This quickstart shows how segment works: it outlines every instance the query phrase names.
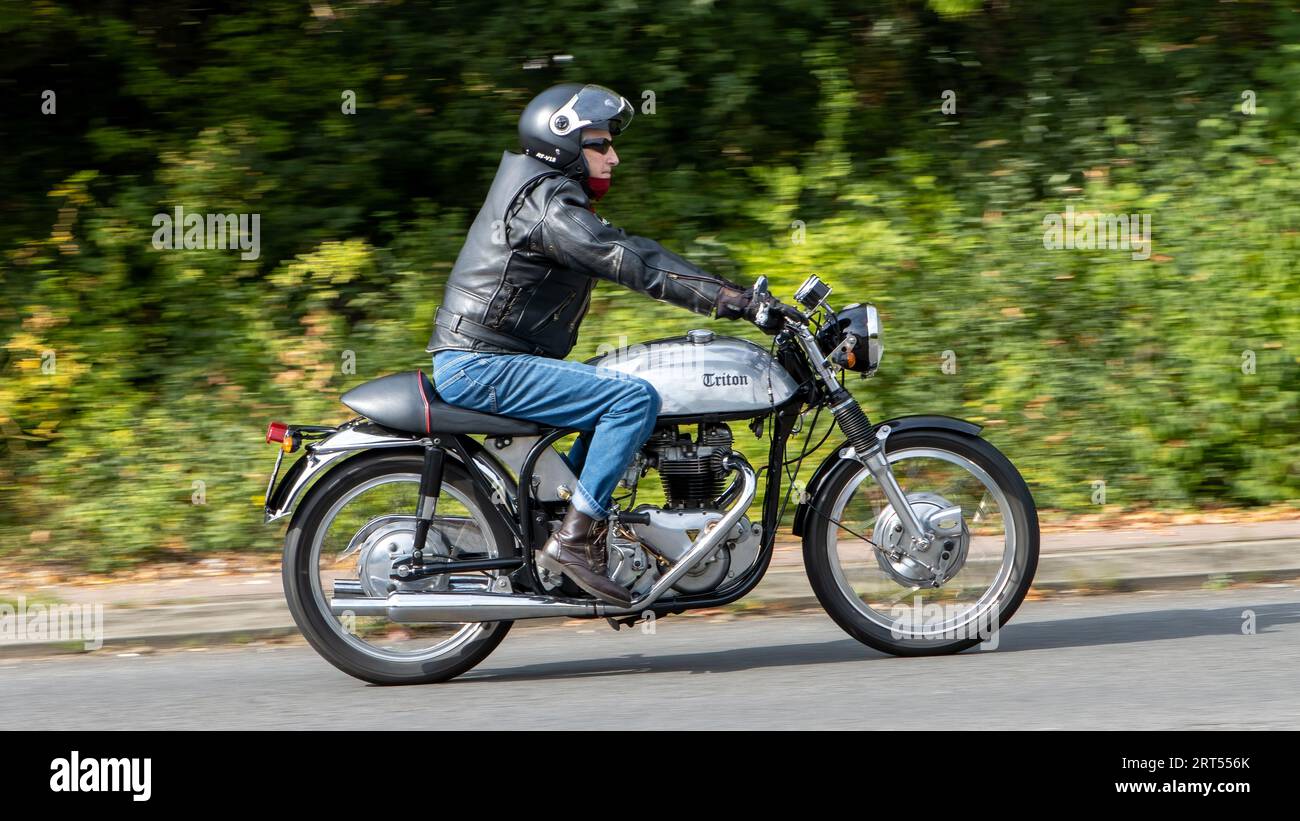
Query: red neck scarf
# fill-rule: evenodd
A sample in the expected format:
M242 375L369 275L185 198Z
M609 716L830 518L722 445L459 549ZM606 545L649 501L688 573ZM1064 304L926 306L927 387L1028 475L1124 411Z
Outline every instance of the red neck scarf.
M588 177L584 182L584 187L592 200L600 200L608 191L612 182L611 178L594 178Z

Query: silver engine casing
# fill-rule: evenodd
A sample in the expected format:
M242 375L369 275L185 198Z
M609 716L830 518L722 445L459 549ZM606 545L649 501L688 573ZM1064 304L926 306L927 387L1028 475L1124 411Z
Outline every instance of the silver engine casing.
M715 510L666 510L643 504L635 512L649 514L651 521L648 525L622 525L607 531L607 576L638 595L644 595L661 577L659 563L655 558L656 554L672 565L682 558L699 532L722 518L724 512ZM762 526L743 515L727 536L712 553L702 559L671 588L685 595L715 590L753 566L758 557L762 533ZM542 567L539 574L546 590L556 590L561 582Z
M716 335L708 329L696 329L683 336L630 345L588 360L586 364L618 371L645 379L655 387L661 398L660 416L688 416L716 413L734 414L759 413L791 398L797 389L797 383L766 350L744 339Z
M660 575L652 552L673 565L683 558L698 535L716 524L724 515L719 510L666 510L643 504L634 512L649 514L650 523L629 525L630 533L611 533L608 542L609 577L640 595L654 585ZM683 594L703 593L722 587L724 583L750 568L757 558L761 541L761 527L743 515L719 545L673 585L672 589Z

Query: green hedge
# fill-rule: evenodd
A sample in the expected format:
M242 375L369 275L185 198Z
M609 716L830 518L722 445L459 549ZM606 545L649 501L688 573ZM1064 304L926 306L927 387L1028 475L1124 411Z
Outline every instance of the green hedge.
M786 2L759 7L677 1L599 6L556 0L461 10L389 2L358 7L276 1L245 10L182 11L153 2L84 13L78 4L14 4L0 19L12 46L0 60L11 104L3 128L0 331L0 553L37 555L101 569L162 555L204 550L276 549L279 532L261 526L259 504L274 452L260 440L270 418L320 424L349 417L336 396L362 380L428 363L423 350L443 282L525 100L548 83L585 78L620 88L642 111L619 145L623 165L602 213L630 231L655 237L709 268L745 282L764 272L785 296L810 272L835 286L832 302L873 301L882 309L886 355L878 377L848 383L874 418L927 411L975 419L1026 475L1041 508L1095 513L1095 482L1106 483L1106 509L1265 504L1300 498L1300 279L1295 262L1300 215L1300 18L1287 4L1194 2L1034 4ZM706 320L603 283L573 357L698 326ZM261 258L243 261L235 251L155 251L152 218L179 205L191 213L260 213ZM1045 249L1044 218L1065 211L1150 217L1150 258L1119 250ZM739 426L737 438L756 462L766 452ZM574 59L527 71L522 64L564 52ZM729 324L715 329L766 342L758 331ZM40 114L44 89L57 92L57 113ZM356 115L339 110L344 91L356 92Z

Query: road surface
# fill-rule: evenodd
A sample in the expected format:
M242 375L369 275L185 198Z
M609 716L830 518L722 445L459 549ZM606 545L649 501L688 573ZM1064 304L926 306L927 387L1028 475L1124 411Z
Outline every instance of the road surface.
M0 729L287 729L594 728L632 730L669 728L982 729L1111 729L1300 728L1300 588L1280 584L1224 590L1067 597L1027 602L1002 633L996 651L969 650L957 656L905 659L884 656L847 637L820 610L775 616L665 618L650 636L635 628L614 632L602 621L517 628L479 668L449 683L407 688L379 688L350 678L323 661L302 642L204 650L169 650L129 657L115 653L0 661ZM1242 633L1251 611L1255 633Z

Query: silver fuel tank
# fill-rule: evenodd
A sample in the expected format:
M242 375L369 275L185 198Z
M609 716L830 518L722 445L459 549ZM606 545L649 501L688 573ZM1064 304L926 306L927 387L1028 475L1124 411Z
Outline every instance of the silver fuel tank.
M791 398L799 385L766 350L744 339L715 335L711 330L697 329L680 336L627 346L587 360L586 364L618 371L645 379L655 387L661 398L660 416L691 416L716 413L730 415L759 414Z

